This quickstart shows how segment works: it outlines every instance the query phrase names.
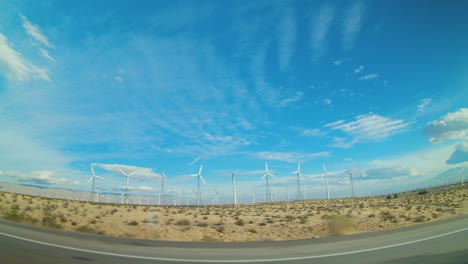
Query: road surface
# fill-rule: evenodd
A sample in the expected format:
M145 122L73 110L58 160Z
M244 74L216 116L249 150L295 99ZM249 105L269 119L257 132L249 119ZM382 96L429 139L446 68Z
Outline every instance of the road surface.
M430 223L384 231L346 236L292 241L229 243L201 242L176 242L137 240L85 234L45 228L21 224L0 220L0 263L29 263L45 264L58 263L62 264L75 263L107 263L112 264L135 263L141 264L170 263L289 263L297 264L302 263L363 263L468 263L468 214Z

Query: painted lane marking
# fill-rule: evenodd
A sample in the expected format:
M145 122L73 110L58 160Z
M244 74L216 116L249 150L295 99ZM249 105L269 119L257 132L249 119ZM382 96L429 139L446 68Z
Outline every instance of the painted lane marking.
M25 241L59 248L66 249L83 252L110 256L149 260L169 261L176 262L186 262L209 263L240 263L263 262L291 261L296 260L300 260L321 258L337 256L360 253L379 250L389 248L401 246L416 243L450 235L455 233L462 232L468 230L468 228L464 228L462 229L443 234L421 239L385 246L367 249L352 251L330 254L300 257L270 259L239 260L203 260L179 259L169 258L149 257L133 255L111 253L70 247L34 240L20 237L0 232L0 236L1 235Z

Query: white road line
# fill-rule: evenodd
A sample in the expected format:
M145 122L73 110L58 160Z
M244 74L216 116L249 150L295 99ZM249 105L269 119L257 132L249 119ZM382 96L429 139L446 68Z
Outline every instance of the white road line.
M224 263L240 263L263 262L289 261L322 258L367 252L406 245L416 243L441 237L468 230L468 228L464 228L462 229L447 233L426 238L411 241L392 245L373 248L360 250L352 251L330 254L310 256L286 258L268 259L239 260L207 260L185 259L164 258L139 256L135 255L119 254L76 248L38 241L20 237L0 232L0 234L5 236L39 244L60 248L89 253L112 256L138 259L149 260L155 260L166 261L179 262Z

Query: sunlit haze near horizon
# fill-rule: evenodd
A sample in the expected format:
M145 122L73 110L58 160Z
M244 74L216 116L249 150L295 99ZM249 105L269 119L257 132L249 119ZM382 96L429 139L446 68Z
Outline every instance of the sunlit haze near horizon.
M306 198L325 198L323 163L329 171L331 197L350 196L349 173L353 173L357 195L389 191L455 180L461 166L468 175L468 1L116 1L24 1L2 0L0 4L0 181L90 191L91 164L95 163L96 174L105 178L95 180L98 192L119 193L126 181L119 168L128 173L138 171L130 179L131 194L158 195L161 172L167 175L167 193L172 196L178 189L191 198L198 182L194 175L203 164L203 198L206 204L217 190L225 201L231 198L231 172L236 171L239 196L246 201L254 191L260 202L265 192L264 174L266 161L275 178L269 178L276 199L285 199L287 189L295 199L297 165L301 162Z

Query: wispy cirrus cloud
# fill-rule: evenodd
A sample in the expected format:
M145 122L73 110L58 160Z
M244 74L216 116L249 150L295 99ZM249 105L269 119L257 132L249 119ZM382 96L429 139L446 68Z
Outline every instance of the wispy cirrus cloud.
M343 60L336 60L332 62L335 66L340 66L343 62Z
M42 44L50 48L56 48L49 41L47 37L43 34L39 26L35 25L34 25L29 21L27 17L21 14L19 15L23 21L23 26L26 31L26 33Z
M292 98L287 98L282 100L279 105L281 107L285 107L290 104L302 100L303 96L303 92L296 92L295 96L291 97Z
M370 80L375 79L379 77L379 74L370 74L363 76L358 79L360 80Z
M417 107L419 112L424 111L425 108L430 104L431 104L432 100L431 98L426 98L421 100L419 105Z
M253 153L252 155L257 158L259 159L266 160L274 160L287 162L292 163L300 162L301 161L305 161L316 158L321 157L327 157L332 156L330 152L307 153L289 152L268 152L264 151L266 152L261 152Z
M346 133L350 137L349 141L345 141L349 138L335 137L332 146L344 148L348 148L358 142L379 141L396 134L404 132L410 123L403 120L396 120L371 113L357 116L355 121L347 122L347 123L343 120L324 125L334 130L338 130Z
M55 62L56 61L48 52L48 51L42 48L39 49L39 54L46 59L51 62Z
M27 80L32 78L36 78L45 80L50 81L49 72L47 69L34 65L24 58L22 54L13 49L11 44L8 41L7 37L0 33L0 68L6 73L6 77L22 81Z
M313 59L316 60L322 56L326 50L326 38L330 28L334 19L334 14L335 12L333 7L329 5L325 5L320 9L311 22L311 29L312 27L311 35L311 39L313 55ZM338 66L341 64L341 61L335 61L334 64Z
M355 1L347 11L343 23L343 46L345 50L351 49L355 42L356 38L360 31L363 23L366 7L363 1L359 0Z
M294 49L296 36L296 31L295 14L293 8L287 8L279 24L278 34L279 44L278 51L279 67L282 71L289 66L292 57L294 53Z
M363 69L364 71L364 67L365 66L361 65L354 70L354 74L360 73Z

